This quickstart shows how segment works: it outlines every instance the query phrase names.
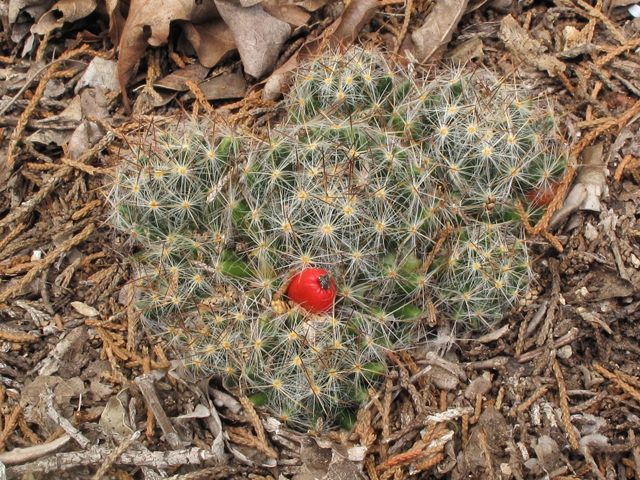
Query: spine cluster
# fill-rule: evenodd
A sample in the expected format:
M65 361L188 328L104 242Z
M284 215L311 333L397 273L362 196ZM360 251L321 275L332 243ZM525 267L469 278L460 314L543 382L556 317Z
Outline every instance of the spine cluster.
M352 407L367 398L367 389L385 373L385 352L408 348L423 335L427 310L433 310L469 329L493 324L518 301L532 279L522 225L513 205L517 199L526 201L533 216L565 170L564 160L557 155L555 123L550 108L543 102L482 72L470 73L460 69L439 72L432 81L424 81L370 51L355 48L346 53L322 55L298 71L287 104L287 117L264 138L245 138L198 120L187 121L163 131L152 127L121 163L110 197L114 210L112 222L142 247L132 258L137 268L138 306L147 327L181 352L187 369L198 375L219 374L282 419L301 426L313 425L320 418L348 425ZM271 304L291 274L309 267L330 271L338 292L334 307L327 315L312 315L294 307L283 313Z

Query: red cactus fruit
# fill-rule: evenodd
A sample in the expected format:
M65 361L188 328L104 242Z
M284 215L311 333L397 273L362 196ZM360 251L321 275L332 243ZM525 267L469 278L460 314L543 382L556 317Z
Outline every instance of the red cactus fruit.
M324 313L331 310L336 296L336 289L334 281L328 272L322 269L316 268L309 268L294 276L288 288L287 294L289 299L299 304L312 313Z

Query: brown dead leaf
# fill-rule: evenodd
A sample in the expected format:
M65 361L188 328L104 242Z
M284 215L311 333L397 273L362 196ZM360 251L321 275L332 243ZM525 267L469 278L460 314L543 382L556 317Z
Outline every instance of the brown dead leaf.
M185 82L188 80L192 80L197 84L204 80L209 72L209 68L205 67L198 62L188 65L184 68L177 70L163 78L155 82L153 86L175 91L185 91L189 89Z
M420 62L424 62L430 58L440 47L447 44L451 39L452 35L467 7L468 0L438 0L422 26L411 35L411 40L413 44L412 52L414 57Z
M237 50L237 48L230 29L221 18L217 18L205 23L195 25L190 22L180 22L186 37L192 45L198 55L200 63L205 67L212 68L229 54Z
M210 78L198 84L198 86L207 100L214 100L238 98L242 98L246 92L247 84L243 76L237 73L229 73ZM194 98L193 93L189 92L187 95L188 98Z
M608 189L606 179L603 157L603 144L599 143L595 145L586 147L582 154L582 162L581 167L575 181L576 185L580 184L584 186L587 192L587 196L580 206L580 210L584 210L598 212L602 210L600 199L608 195Z
M74 90L77 93L87 87L91 88L98 87L105 89L107 91L118 91L120 87L117 76L117 61L103 59L99 57L95 57L89 64L76 86Z
M272 16L288 24L293 27L299 27L307 24L311 16L311 15L302 8L296 5L276 5L269 2L263 2L262 6L265 11Z
M541 71L547 71L550 76L555 76L559 71L564 72L566 65L551 55L545 53L547 49L537 40L532 37L527 30L520 26L516 20L511 15L507 15L502 21L499 36L513 56L525 64L535 68Z
M310 12L314 12L325 6L325 5L329 3L329 0L303 0L305 1L299 4L299 5L306 10Z
M214 2L210 0L132 0L128 16L125 23L119 47L120 51L118 62L118 76L122 90L125 104L130 111L129 103L126 94L125 86L132 74L134 68L146 49L147 45L158 46L163 44L167 41L171 21L176 20L194 21L202 23L217 17L218 13Z
M362 28L372 17L381 3L377 0L352 0L339 18L327 28L323 35L324 39L330 38L332 42L340 44L347 44L353 41ZM262 100L276 100L281 95L283 87L291 78L293 70L298 67L304 58L314 55L323 43L323 38L308 41L266 80L262 95Z
M371 19L375 15L376 11L381 5L380 1L376 0L352 0L345 9L340 17L327 29L327 33L333 42L347 45L353 42L360 31Z
M478 59L482 60L484 57L484 45L481 38L475 37L466 41L448 53L445 57L464 63L468 62L471 60Z
M246 73L256 78L260 78L272 70L276 62L283 44L291 36L291 26L273 17L264 11L261 5L256 5L245 8L231 0L214 0L221 16L232 32Z
M106 13L109 17L109 37L114 45L118 45L120 41L121 35L125 24L125 20L121 11L120 8L121 3L117 0L105 0Z
M92 307L82 302L74 301L69 304L79 313L84 316L89 317L95 317L99 316L99 311Z
M107 403L100 417L99 425L103 427L108 431L117 433L124 438L128 438L134 432L127 423L125 419L128 419L127 410L124 405L126 405L128 400L125 392L120 392L119 394L110 398Z
M10 0L8 11L8 19L10 24L14 24L18 18L19 14L24 11L35 21L38 21L52 6L55 3L54 0Z
M55 4L53 8L44 14L32 28L32 32L40 35L44 35L50 32L54 29L63 26L65 22L73 22L89 15L95 10L97 3L95 0L60 0Z
M266 101L275 101L282 95L282 86L286 84L292 77L294 69L298 67L300 62L300 51L294 55L283 65L274 71L266 81L262 94L262 99Z

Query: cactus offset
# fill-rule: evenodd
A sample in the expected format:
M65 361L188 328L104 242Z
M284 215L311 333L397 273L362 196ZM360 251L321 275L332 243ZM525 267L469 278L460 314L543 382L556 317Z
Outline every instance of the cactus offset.
M280 418L305 427L321 418L349 425L351 409L385 373L385 352L408 348L418 339L424 339L425 311L434 307L461 326L475 328L495 323L514 305L532 280L522 226L513 206L516 200L528 198L532 216L543 192L549 192L564 172L564 161L557 156L555 125L550 107L481 71L473 75L457 69L439 73L433 81L423 81L371 51L355 48L342 55L327 53L299 70L286 104L288 116L264 138L240 138L193 119L164 132L152 128L120 166L110 198L114 209L112 223L143 247L134 257L140 293L138 305L147 326L179 351L193 374L223 374L229 387L239 387L257 403L266 405ZM283 311L271 306L292 275L312 266L330 272L338 293L331 312L316 316L296 307Z

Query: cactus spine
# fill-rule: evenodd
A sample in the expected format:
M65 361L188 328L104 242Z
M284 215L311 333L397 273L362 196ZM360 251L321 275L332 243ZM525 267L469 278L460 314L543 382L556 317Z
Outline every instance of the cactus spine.
M164 130L152 129L121 163L110 197L114 210L111 222L142 247L134 256L140 293L138 305L147 327L181 352L187 369L196 374L218 374L284 420L305 428L320 419L350 423L350 408L365 399L367 391L385 372L385 352L408 348L423 335L425 310L435 304L440 312L467 329L495 323L519 298L532 280L522 226L513 207L515 201L552 187L564 171L564 160L557 156L555 124L551 109L540 100L527 98L520 89L500 82L482 71L471 75L460 68L438 73L432 81L422 81L374 52L355 47L345 54L326 53L299 70L287 102L287 117L265 137L243 138L194 119ZM330 315L310 315L295 307L281 313L270 304L290 273L310 267L326 269L336 282L338 296ZM443 232L448 232L445 241L434 248ZM532 216L536 202L529 202Z

